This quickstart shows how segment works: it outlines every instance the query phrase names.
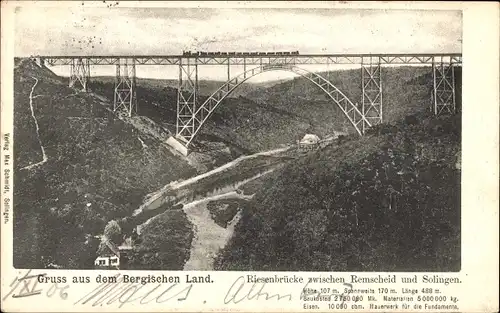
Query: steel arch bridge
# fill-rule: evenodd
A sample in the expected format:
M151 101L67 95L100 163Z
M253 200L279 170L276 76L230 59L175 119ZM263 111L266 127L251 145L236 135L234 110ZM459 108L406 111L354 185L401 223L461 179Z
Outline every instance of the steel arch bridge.
M116 66L116 75L114 89L113 111L126 110L130 117L137 112L136 79L136 65L177 66L179 70L177 99L176 136L169 139L168 143L185 155L188 155L188 148L203 125L221 102L235 89L248 79L263 72L281 70L293 72L309 80L327 94L332 101L339 107L359 134L363 135L368 128L383 121L383 102L382 67L388 65L407 65L411 64L432 65L433 85L431 96L434 114L438 115L447 113L452 114L456 112L455 68L462 65L462 55L458 53L424 54L300 54L296 52L189 52L180 55L138 55L104 56L40 56L32 57L41 65L70 65L69 87L81 87L85 92L90 78L90 66ZM299 65L318 65L330 65L340 64L351 65L360 65L361 96L360 103L354 103L332 84L329 79L304 69ZM227 80L199 106L198 103L198 67L206 65L227 66ZM237 76L231 77L231 66L243 66L243 72ZM257 67L246 70L250 64Z
M180 98L178 111L177 122L176 137L181 140L187 147L191 143L198 132L209 118L212 113L223 100L227 97L239 86L249 79L259 74L266 72L279 70L292 72L301 76L307 79L318 87L329 96L329 97L342 111L359 134L362 135L365 129L372 126L365 116L352 101L328 80L318 74L293 65L280 64L274 65L266 65L253 68L233 77L227 81L217 90L211 95L195 111L188 99L193 99L195 91L189 92L182 91L178 94Z

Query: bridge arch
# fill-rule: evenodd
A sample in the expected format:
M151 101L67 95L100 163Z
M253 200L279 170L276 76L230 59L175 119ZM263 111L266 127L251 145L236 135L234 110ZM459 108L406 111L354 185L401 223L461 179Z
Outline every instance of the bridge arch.
M332 101L339 107L359 134L362 135L365 129L372 126L366 118L353 102L335 86L329 81L322 76L291 64L274 64L270 65L265 65L250 69L228 80L206 99L203 104L196 108L188 119L179 121L178 115L178 123L180 126L177 132L176 136L187 148L201 128L221 102L235 90L239 86L252 77L265 72L279 70L293 72L307 79L313 83L329 96Z

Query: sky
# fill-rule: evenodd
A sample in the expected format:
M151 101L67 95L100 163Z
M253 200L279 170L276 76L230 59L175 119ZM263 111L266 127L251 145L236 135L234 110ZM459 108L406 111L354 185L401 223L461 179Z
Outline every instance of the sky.
M200 51L298 51L302 54L317 53L461 53L462 17L461 11L411 10L312 9L257 9L165 8L128 8L103 4L102 8L81 6L35 8L21 7L16 10L15 25L15 56L51 55L182 54L183 50ZM138 76L156 78L175 78L178 74L178 67L148 67L142 66L137 68ZM200 70L200 78L222 79L226 69L208 67ZM109 66L105 68L92 68L93 75L112 75L115 69ZM63 73L68 69L55 69Z

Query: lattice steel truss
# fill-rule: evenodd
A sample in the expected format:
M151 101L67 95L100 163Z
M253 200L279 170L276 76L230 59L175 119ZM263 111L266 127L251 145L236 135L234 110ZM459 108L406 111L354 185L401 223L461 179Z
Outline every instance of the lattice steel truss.
M434 113L436 115L447 113L454 114L456 110L455 79L454 66L453 60L445 61L441 58L433 58L432 68L433 66L433 87L432 98Z
M198 66L192 63L191 59L186 59L185 62L180 61L179 69L179 73L177 105L177 110L176 137L186 143L190 142L195 133L197 125L202 122L196 117L198 86Z
M125 59L120 59L118 64L116 66L116 72L114 94L114 111L124 108L127 112L130 117L133 113L137 112L136 80L136 71L135 62L132 58L131 60Z
M90 80L90 63L88 59L77 58L79 59L71 59L70 70L69 87L76 87L76 83L80 85L83 91L87 91L87 85Z
M186 147L191 143L194 137L201 128L204 123L215 109L231 92L248 79L262 72L278 70L286 70L300 75L306 78L325 92L342 111L346 116L359 134L362 134L362 125L364 124L370 127L370 122L364 118L361 111L339 90L329 81L316 73L310 72L296 66L285 64L277 64L260 66L246 71L234 77L229 79L202 104L196 109L194 101L186 101L186 94L178 97L178 108L182 108L187 113L178 117L177 138L181 139ZM187 70L182 69L182 73L194 73ZM195 91L191 91L188 95L192 95Z
M363 122L362 129L363 135L368 127L382 123L383 114L382 87L382 79L380 57L368 57L362 59L361 68L362 94L361 109L362 113L366 120L370 122L369 124Z
M430 54L293 54L270 52L225 52L199 53L194 54L172 55L110 55L94 56L38 56L40 64L57 65L70 65L71 74L69 84L72 88L79 84L85 92L90 78L90 65L116 65L116 78L114 90L114 112L124 107L130 117L137 109L136 82L136 65L168 65L179 66L179 79L177 103L176 137L187 147L203 124L220 102L245 80L263 71L282 69L294 72L308 79L324 91L342 110L358 133L362 135L370 127L383 121L382 66L390 64L432 64L433 73L432 108L435 114L452 113L456 112L455 67L462 65L462 55L458 53ZM297 67L302 65L322 64L361 64L362 99L360 104L354 104L330 82L329 70L325 78ZM212 65L227 66L228 80L200 106L197 101L198 91L198 65ZM231 69L232 65L243 66L243 74L231 78ZM254 65L259 67L247 70L248 65Z
M91 65L113 65L118 64L119 59L127 58L134 59L137 65L179 65L182 60L191 59L191 65L225 65L229 62L230 65L254 65L279 64L360 64L364 58L374 57L379 58L382 64L431 64L433 57L451 58L457 63L462 63L462 57L460 53L428 54L318 54L282 55L271 55L264 53L257 53L258 55L246 53L232 53L222 52L217 55L207 56L161 55L131 55L71 56L35 56L43 59L50 65L70 65L73 59L88 59Z

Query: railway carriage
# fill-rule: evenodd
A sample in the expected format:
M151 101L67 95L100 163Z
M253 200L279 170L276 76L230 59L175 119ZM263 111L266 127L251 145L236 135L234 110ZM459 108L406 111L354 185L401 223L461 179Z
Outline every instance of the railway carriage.
M221 52L219 51L215 52L203 51L199 51L193 52L189 50L190 51L183 51L183 56L222 56L220 55L227 56L235 56L239 55L250 56L248 55L257 56L270 56L291 55L299 55L299 51L295 51L291 52L290 51L276 52Z

